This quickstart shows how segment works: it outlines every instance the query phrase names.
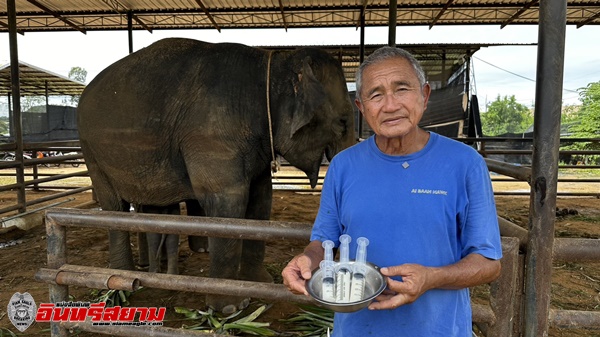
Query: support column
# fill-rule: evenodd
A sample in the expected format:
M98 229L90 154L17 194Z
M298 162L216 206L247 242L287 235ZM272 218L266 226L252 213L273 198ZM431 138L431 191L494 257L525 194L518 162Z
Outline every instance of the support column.
M131 11L128 11L127 14L128 35L129 54L133 53L133 42L132 29L133 31L132 25L133 15Z
M389 25L388 46L396 46L396 36L397 14L397 0L391 0L390 3L389 13L388 15Z
M24 180L23 145L22 120L20 98L19 68L16 21L16 9L15 0L7 0L7 4L9 31L9 42L11 70L11 77L13 112L13 117L14 139L16 144L15 159L19 164L16 168L17 195L18 209L19 213L26 212L26 202Z
M560 141L560 119L561 115L567 0L541 1L539 9L538 55L537 64L532 167L532 184L530 200L529 237L527 248L525 286L525 306L524 337L547 336L551 289L552 260L558 169L558 156Z
M363 63L365 56L365 8L364 5L361 11L360 24L360 41L359 60L359 64ZM363 133L363 116L361 112L358 112L358 132L357 139L362 139Z

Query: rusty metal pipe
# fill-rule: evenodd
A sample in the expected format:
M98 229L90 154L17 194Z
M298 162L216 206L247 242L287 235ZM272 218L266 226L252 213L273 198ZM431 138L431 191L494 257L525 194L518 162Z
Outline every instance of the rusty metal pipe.
M286 301L316 305L315 301L308 297L300 295L295 295L288 291L284 285L280 284L265 283L225 279L210 278L195 276L152 273L111 269L65 264L59 270L76 273L83 273L113 275L117 275L126 278L139 280L139 285L145 287L183 291L187 292L208 293L220 295L229 295L233 296L259 298L277 301Z
M572 238L554 238L553 256L553 260L556 261L585 262L595 262L600 261L600 240L596 239Z
M517 288L517 284L519 248L519 239L512 237L502 237L503 258L500 260L502 268L499 278L490 284L490 305L496 319L489 327L486 336L511 336L513 328L514 316L514 303L516 298Z
M209 337L226 336L226 335L211 333L205 333L193 330L180 329L165 327L121 326L110 325L104 326L95 326L90 322L61 322L60 326L66 329L73 330L81 330L96 333L116 336L139 337L171 337L175 336L188 337Z
M101 268L66 264L57 272L64 271L75 273L80 273L114 275L120 274L123 278L134 278L139 280L141 286L152 288L165 289L180 291L191 292L258 298L280 302L290 302L317 305L319 304L312 299L305 296L292 294L283 285L279 284L264 283L224 279L209 278L193 276L162 274ZM473 321L490 324L495 323L496 319L495 314L489 306L477 304L473 304Z
M566 310L549 309L549 322L551 326L562 328L569 328L569 329L582 327L600 329L600 312L596 311L567 310Z
M59 225L51 219L46 219L47 249L48 268L58 269L67 262L67 252L66 231L66 227ZM56 303L66 301L68 300L68 286L64 285L50 284L49 287L49 299L51 303ZM53 337L68 337L68 331L55 322L50 322L51 336Z
M494 313L490 307L486 305L478 304L472 304L472 318L473 322L489 324L494 324L496 320Z
M59 285L75 285L95 289L123 290L128 291L134 291L138 289L140 285L140 281L136 278L124 277L120 275L116 275L81 272L75 272L53 269L41 268L35 275L35 279L38 281Z
M532 171L531 168L520 166L518 166L495 160L487 158L485 158L485 161L489 170L500 174L514 178L521 181L530 182L531 180Z
M153 214L89 210L67 209L53 209L46 211L46 218L57 222L64 226L72 226L98 228L136 232L153 232L157 233L219 237L225 238L259 240L265 241L296 240L308 242L312 225L308 223L222 218Z
M529 235L527 230L499 216L497 216L501 235L504 237L516 237L519 241L519 249L522 251L526 251L528 238Z

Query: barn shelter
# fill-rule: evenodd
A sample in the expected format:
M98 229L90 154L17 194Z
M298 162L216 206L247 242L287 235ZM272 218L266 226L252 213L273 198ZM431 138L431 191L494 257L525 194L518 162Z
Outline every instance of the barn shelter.
M31 96L46 97L45 105L37 107L31 111L26 111L22 113L23 136L23 142L38 142L56 140L70 140L77 139L76 118L76 111L75 107L50 105L48 98L52 96L75 96L80 95L85 87L85 84L24 62L20 60L19 68L21 96ZM10 124L8 136L0 138L0 142L7 143L14 142L13 111L11 105L11 86L10 64L0 66L0 96L8 96L9 108L9 120Z
M0 31L9 31L13 80L19 78L16 34L37 31L75 30L84 33L91 30L125 29L129 30L184 29L273 28L285 29L300 27L359 27L361 34L360 45L364 47L364 26L385 26L389 28L388 45L397 45L395 27L399 25L418 25L437 26L463 24L488 24L503 26L514 24L533 24L539 26L538 54L536 89L534 148L531 169L500 166L492 166L491 170L498 170L523 177L531 183L529 233L527 241L526 270L522 312L523 324L514 323L525 337L546 336L550 320L562 319L578 322L595 322L596 326L600 320L596 312L585 312L578 316L563 310L549 315L555 216L561 105L566 24L579 26L600 24L600 2L596 0L556 1L483 0L475 2L469 0L377 1L249 1L209 1L205 0L187 1L112 0L108 1L8 0L0 5ZM13 87L15 117L19 117L19 87L17 81ZM129 43L132 52L132 33ZM365 54L361 47L361 59Z

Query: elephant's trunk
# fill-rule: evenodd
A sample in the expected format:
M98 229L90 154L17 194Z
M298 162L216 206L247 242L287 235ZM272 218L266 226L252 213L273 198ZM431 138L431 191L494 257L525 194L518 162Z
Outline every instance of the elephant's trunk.
M304 172L306 173L310 183L311 188L314 189L316 186L318 182L320 167L321 162L317 162L315 166L310 172Z

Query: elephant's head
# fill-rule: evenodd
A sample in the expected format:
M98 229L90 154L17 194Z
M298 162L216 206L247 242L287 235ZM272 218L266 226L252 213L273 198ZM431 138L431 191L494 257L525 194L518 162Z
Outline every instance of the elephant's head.
M319 169L324 153L329 161L340 151L354 144L355 140L354 127L354 112L341 66L336 60L323 51L311 48L306 48L293 52L287 61L288 74L293 73L291 81L282 84L293 88L289 101L280 102L285 117L279 120L279 126L277 134L277 150L283 157L293 165L306 173L313 189L317 184Z

